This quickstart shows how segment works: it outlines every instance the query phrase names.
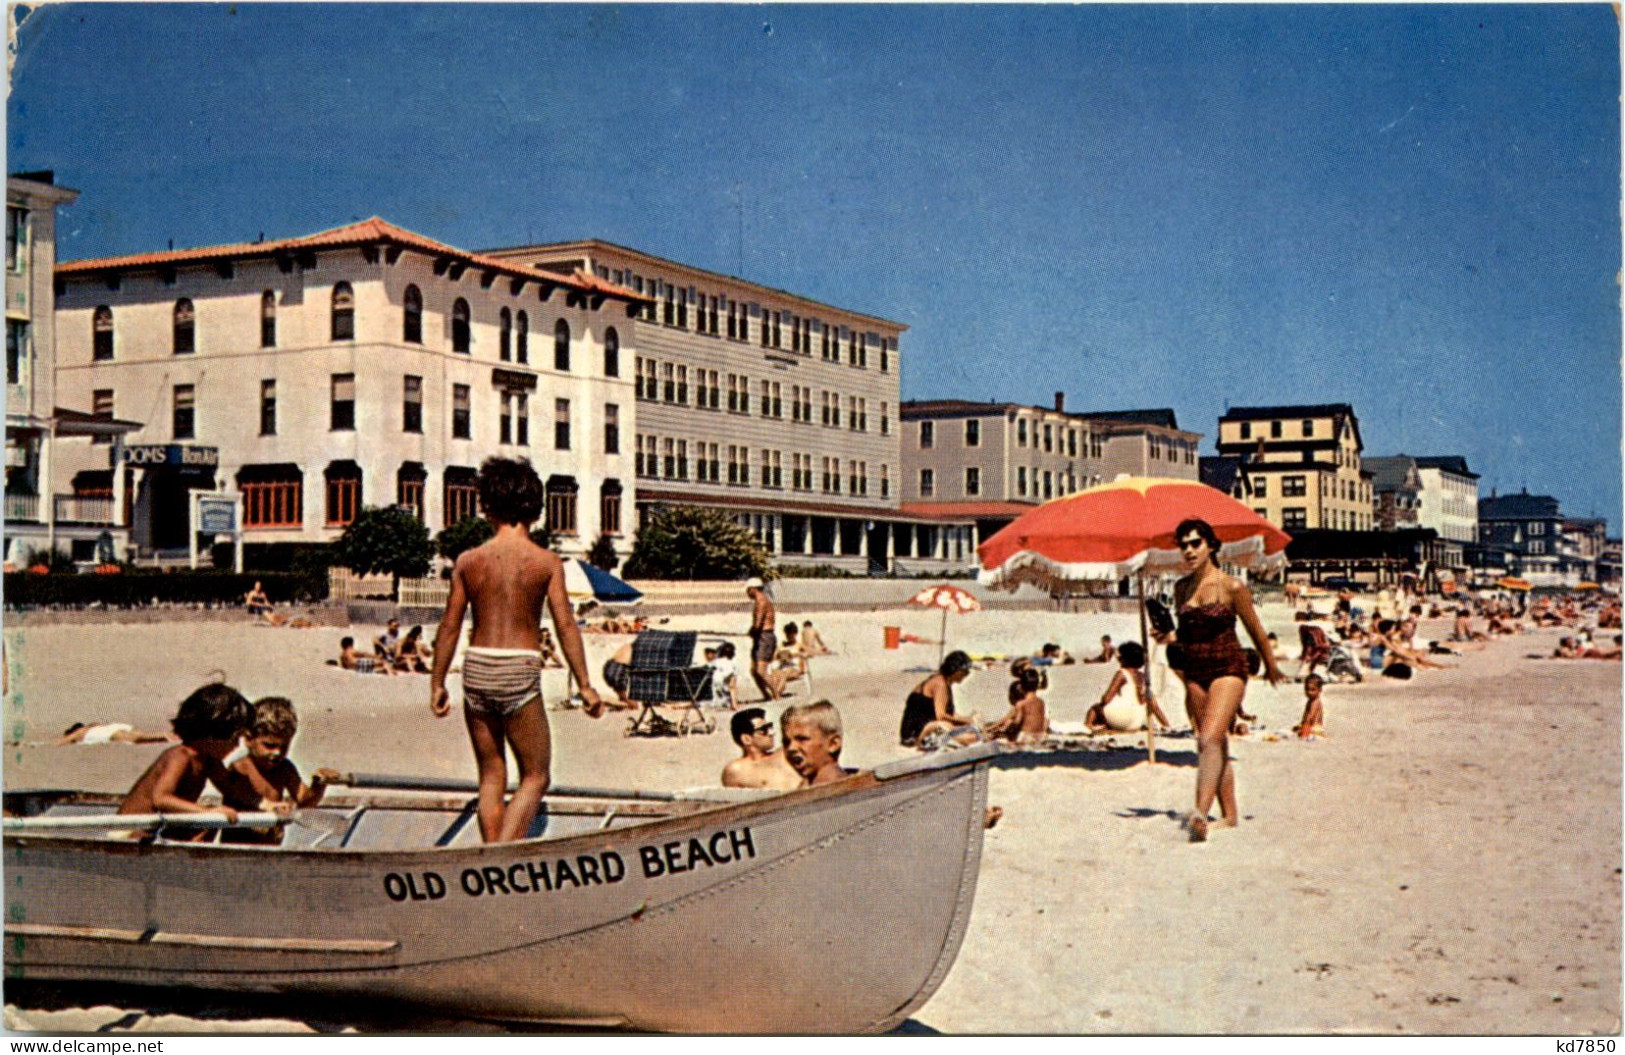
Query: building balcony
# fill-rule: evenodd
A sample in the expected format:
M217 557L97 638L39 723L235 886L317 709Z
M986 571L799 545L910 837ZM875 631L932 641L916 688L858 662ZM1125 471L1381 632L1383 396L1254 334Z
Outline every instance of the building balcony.
M7 523L28 522L39 522L40 499L38 495L7 493L5 497L4 518Z
M109 497L89 497L74 495L53 495L55 522L60 525L113 525L113 499ZM41 496L27 494L9 493L5 496L4 517L6 523L43 523L41 516Z

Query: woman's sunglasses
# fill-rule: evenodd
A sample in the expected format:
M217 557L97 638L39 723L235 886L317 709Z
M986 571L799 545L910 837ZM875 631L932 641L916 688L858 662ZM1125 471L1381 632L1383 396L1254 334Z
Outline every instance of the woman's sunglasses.
M1179 550L1194 550L1205 544L1205 540L1197 536L1196 538L1177 540L1176 545Z

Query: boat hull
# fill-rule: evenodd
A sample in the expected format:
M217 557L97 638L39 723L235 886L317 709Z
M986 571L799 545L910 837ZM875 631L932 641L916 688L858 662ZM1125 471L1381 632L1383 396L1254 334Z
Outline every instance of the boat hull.
M485 847L384 851L257 849L11 835L5 839L8 915L5 961L8 977L395 999L468 1016L591 1024L677 1032L850 1033L889 1030L922 1005L939 985L958 951L976 888L988 767L962 762L880 777L870 772L821 788L568 838Z

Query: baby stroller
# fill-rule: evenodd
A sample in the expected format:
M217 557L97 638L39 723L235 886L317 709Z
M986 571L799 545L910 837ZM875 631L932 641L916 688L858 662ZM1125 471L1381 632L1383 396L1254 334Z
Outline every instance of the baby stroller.
M1364 680L1355 656L1343 644L1334 644L1331 648L1326 664L1327 675L1341 681L1352 681L1358 683Z

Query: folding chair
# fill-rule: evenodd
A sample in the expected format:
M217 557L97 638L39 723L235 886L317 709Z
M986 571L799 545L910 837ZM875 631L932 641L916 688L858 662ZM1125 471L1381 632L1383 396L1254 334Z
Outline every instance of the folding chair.
M696 730L707 734L715 730L715 723L699 708L700 701L713 698L712 667L692 665L697 632L645 630L633 641L627 697L640 703L640 713L629 723L626 734L647 736L684 735ZM682 712L676 724L660 713L656 707L667 703L679 705Z

